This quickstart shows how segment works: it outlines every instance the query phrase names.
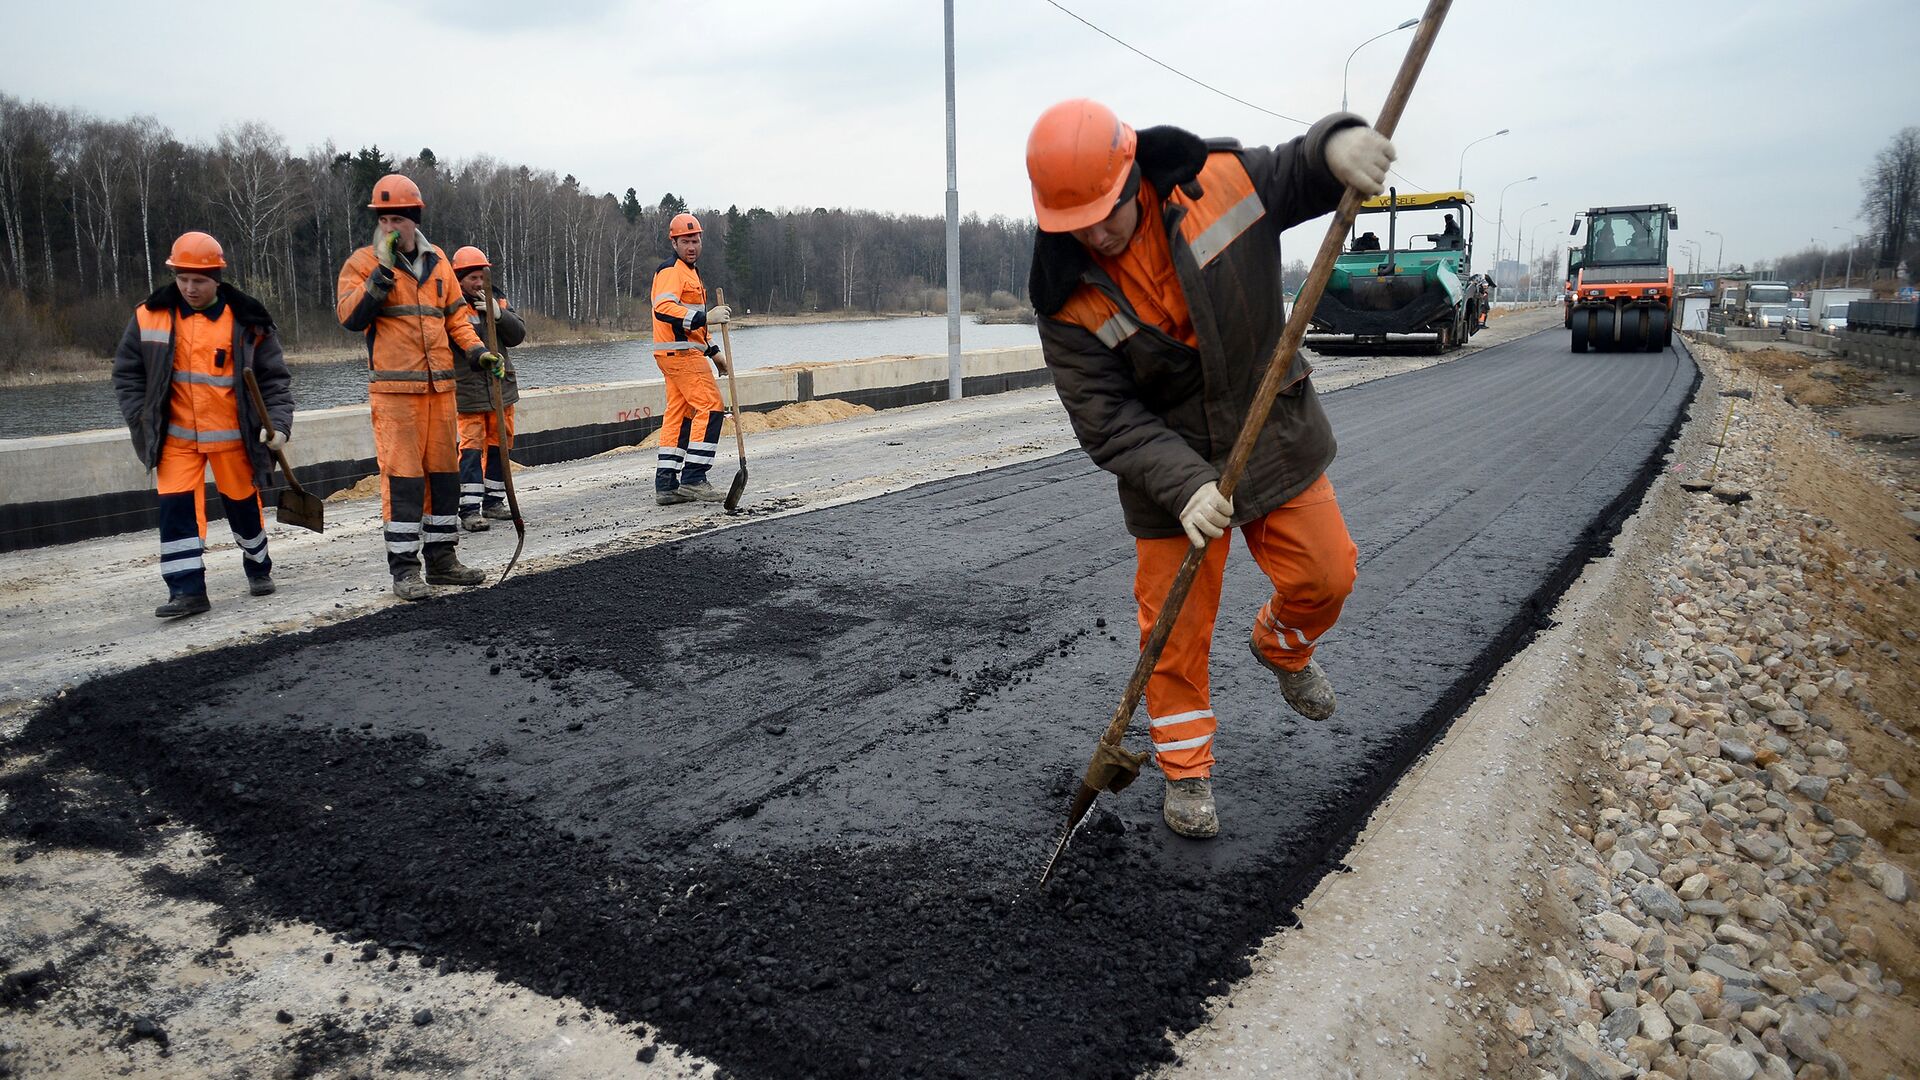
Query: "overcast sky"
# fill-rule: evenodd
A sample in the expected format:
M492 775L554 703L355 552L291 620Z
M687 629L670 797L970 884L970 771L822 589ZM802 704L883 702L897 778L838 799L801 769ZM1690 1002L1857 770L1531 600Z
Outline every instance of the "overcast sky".
M112 117L149 112L187 140L211 140L225 124L256 118L280 130L296 153L325 141L456 159L481 154L575 175L592 190L636 189L650 203L670 189L698 206L842 206L942 214L945 177L941 3L931 0L854 3L753 0L467 0L461 3L145 3L0 0L10 48L0 91ZM1410 188L1451 188L1466 143L1504 127L1511 133L1474 146L1465 159L1465 185L1480 198L1480 251L1489 252L1502 186L1531 174L1504 199L1509 236L1527 206L1527 240L1564 237L1572 212L1591 205L1673 202L1683 239L1702 240L1710 262L1724 233L1726 264L1783 254L1857 229L1861 174L1898 128L1920 122L1914 91L1920 8L1908 2L1619 3L1607 6L1462 0L1449 18L1396 138ZM1169 123L1262 145L1294 137L1304 128L1216 95L1133 54L1041 0L957 0L959 186L963 212L1031 216L1023 165L1024 138L1038 111L1065 97L1095 96L1138 126ZM1131 0L1062 0L1066 7L1192 76L1271 111L1310 120L1338 108L1349 50L1423 9L1412 0L1341 4L1230 0L1175 4ZM1351 108L1374 114L1413 32L1400 31L1368 45L1351 60ZM1289 256L1309 257L1319 230L1291 234Z

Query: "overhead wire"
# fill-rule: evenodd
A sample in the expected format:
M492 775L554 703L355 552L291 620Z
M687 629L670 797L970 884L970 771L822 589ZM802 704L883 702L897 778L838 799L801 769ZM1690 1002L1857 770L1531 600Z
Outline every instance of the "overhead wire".
M1311 126L1311 122L1270 109L1223 90L1169 64L1135 46L1063 5L1056 0L1043 1L1071 18L1118 45L1175 75L1221 97L1270 116L1305 126ZM1432 190L1393 169L1389 169L1390 173L1421 192Z

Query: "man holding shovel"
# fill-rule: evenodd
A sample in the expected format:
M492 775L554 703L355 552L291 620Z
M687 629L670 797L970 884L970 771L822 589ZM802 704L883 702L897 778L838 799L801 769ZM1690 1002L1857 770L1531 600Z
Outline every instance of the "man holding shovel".
M489 530L491 520L508 520L512 515L505 503L505 477L502 444L511 440L514 423L513 407L519 397L515 372L509 355L504 364L501 385L505 431L499 430L492 404L488 371L469 368L458 374L457 396L461 491L460 514L462 527L469 532ZM487 304L492 304L499 344L503 350L519 346L526 338L525 324L496 289L492 298L485 295L491 264L484 252L474 246L465 246L456 251L452 260L464 297L473 310L470 321L476 333L483 337Z
M1136 596L1143 645L1190 545L1207 552L1147 686L1145 696L1156 760L1166 780L1162 815L1176 833L1195 838L1216 835L1219 825L1210 783L1216 722L1210 699L1208 661L1228 548L1225 532L1236 526L1275 590L1254 619L1249 641L1255 660L1275 675L1288 706L1309 719L1325 719L1335 712L1335 689L1313 658L1315 642L1333 626L1355 579L1357 556L1326 473L1336 440L1298 356L1231 501L1217 485L1262 373L1284 330L1279 239L1281 230L1336 209L1345 185L1377 195L1395 156L1391 143L1352 114L1331 115L1288 144L1253 149L1164 126L1137 132L1097 102L1078 98L1047 109L1031 131L1026 154L1038 224L1031 283L1044 354L1077 436L1096 464L1116 474L1124 517L1137 545Z
M693 214L681 212L670 221L669 236L675 256L660 264L652 283L654 359L665 377L666 410L662 417L656 475L656 502L662 506L694 501L724 501L727 495L712 486L707 477L715 460L725 409L709 360L724 374L729 369L717 346L710 344L708 328L730 321L730 308L723 304L707 309L705 288L696 269L702 247L702 226Z
M254 596L275 592L259 489L266 486L274 450L287 444L294 413L290 374L270 315L262 304L221 279L225 264L222 247L209 233L187 232L176 240L166 261L176 278L136 308L114 358L113 383L139 459L154 472L160 507L161 573L170 597L154 611L158 618L176 618L210 611L203 565L206 527L204 480L210 466ZM253 372L265 403L265 416L237 389L242 372Z
M412 602L430 597L432 585L480 585L486 578L480 570L463 565L457 558L459 485L455 396L455 348L470 367L503 372L502 359L485 348L468 320L471 310L443 252L419 230L425 205L418 187L406 176L392 173L375 184L369 206L379 219L372 243L350 254L339 275L337 316L344 329L365 333L368 351L370 405L377 461L381 473L385 541L394 594ZM427 568L424 581L420 569L423 551Z

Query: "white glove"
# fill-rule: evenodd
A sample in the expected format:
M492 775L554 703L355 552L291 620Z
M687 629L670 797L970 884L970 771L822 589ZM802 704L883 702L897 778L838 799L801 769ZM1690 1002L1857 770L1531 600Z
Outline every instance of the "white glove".
M731 310L729 306L723 304L707 309L705 323L710 326L715 326L727 323L731 320Z
M497 320L501 315L501 310L497 298L481 298L468 301L476 311L485 312L488 306L491 306L493 317Z
M1384 191L1389 165L1398 158L1392 142L1368 126L1350 126L1339 130L1327 139L1324 149L1325 162L1336 179L1366 196L1375 196Z
M1231 500L1222 494L1216 482L1208 482L1195 492L1179 515L1180 524L1194 547L1205 547L1208 540L1222 537L1230 522L1233 509Z
M259 430L259 441L270 450L278 450L284 448L290 440L290 435L284 434L268 426Z

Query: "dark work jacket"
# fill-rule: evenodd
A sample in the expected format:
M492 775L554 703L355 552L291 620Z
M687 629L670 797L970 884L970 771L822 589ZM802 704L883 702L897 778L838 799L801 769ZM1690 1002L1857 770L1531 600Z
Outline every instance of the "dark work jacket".
M526 333L524 321L510 309L505 296L496 290L495 294L503 309L495 321L506 372L502 385L502 405L514 405L519 399L516 374L511 354L507 351L518 346L525 340ZM461 367L456 382L457 411L463 413L492 412L490 377L484 371L474 369L470 362ZM485 315L469 303L471 314L470 321L475 333L485 343ZM457 343L454 347L458 356Z
M258 301L223 281L218 287L219 295L234 314L234 339L229 353L234 359L235 390L242 442L252 465L256 487L267 490L273 455L257 438L263 424L239 376L242 371L253 370L267 408L271 427L284 434L291 434L294 408L290 373L269 311ZM149 468L157 467L166 433L174 363L173 342L144 340L136 317L129 324L115 354L112 381L139 460ZM151 312L171 311L172 325L177 323L184 303L174 283L155 291L143 304Z
M1140 130L1136 157L1144 179L1162 196L1161 210L1179 285L1189 305L1199 348L1194 349L1138 316L1120 289L1070 234L1038 232L1030 282L1044 355L1078 438L1096 464L1116 475L1127 528L1137 538L1180 536L1178 513L1201 486L1218 480L1285 325L1279 236L1283 229L1334 210L1343 190L1324 162L1325 141L1334 131L1363 122L1349 113L1318 121L1305 135L1273 148L1243 148L1231 140L1205 140L1175 127ZM1309 381L1310 365L1297 354L1269 419L1258 438L1233 500L1235 526L1260 517L1294 498L1322 474L1335 456L1335 438Z

